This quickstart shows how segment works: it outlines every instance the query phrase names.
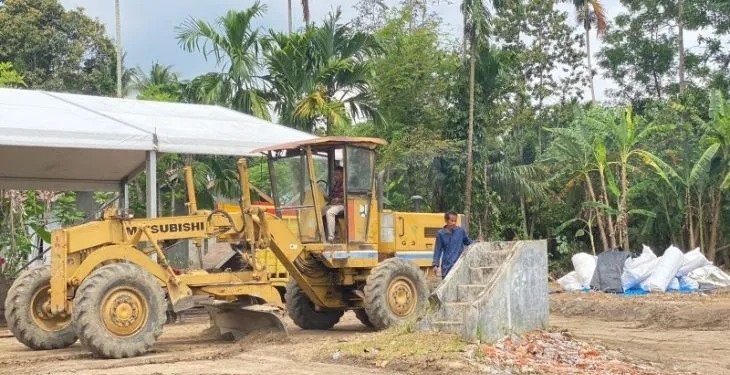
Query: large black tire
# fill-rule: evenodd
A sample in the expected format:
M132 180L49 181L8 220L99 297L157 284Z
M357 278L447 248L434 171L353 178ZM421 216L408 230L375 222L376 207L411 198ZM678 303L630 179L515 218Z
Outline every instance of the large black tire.
M340 319L345 311L337 310L327 310L317 311L314 304L294 280L290 280L286 289L285 301L288 315L294 322L299 327L306 330L326 330L332 328Z
M377 329L384 329L400 325L410 321L413 321L424 313L427 305L428 291L424 275L418 267L412 262L397 258L391 258L382 262L370 271L364 290L364 309L372 325Z
M367 327L372 328L373 324L370 320L368 316L366 311L363 309L356 309L358 310L354 310L355 315L358 320L364 325Z
M156 278L136 265L125 263L116 263L99 268L84 280L78 289L74 301L73 324L80 341L95 355L106 358L122 358L138 356L148 351L155 343L162 332L166 319L166 304L163 290Z
M77 338L72 325L71 315L51 317L42 306L50 300L50 281L51 273L50 266L38 268L24 271L14 282L8 291L7 297L5 301L5 317L9 329L19 342L34 350L44 350L64 348L69 346L76 342Z

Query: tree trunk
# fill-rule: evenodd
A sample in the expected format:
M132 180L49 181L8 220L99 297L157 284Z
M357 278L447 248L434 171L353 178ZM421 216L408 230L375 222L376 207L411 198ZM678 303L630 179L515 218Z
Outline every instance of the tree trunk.
M617 220L620 232L621 244L624 251L630 251L630 247L628 231L628 211L627 207L628 189L627 166L628 162L626 160L622 160L620 168L621 178L621 195L619 203L619 216Z
M598 208L596 208L590 211L595 213L599 230L600 235L604 249L608 249L608 242L605 230L603 219ZM597 201L596 197L590 176L587 172L584 175L586 179L587 188L589 196L592 202L596 203ZM594 254L595 252L595 244L594 246Z
M688 229L688 241L690 249L694 249L696 245L695 239L694 226L692 212L692 208L691 195L688 187L685 193L686 224Z
M489 217L490 211L489 187L489 183L488 164L485 164L484 169L484 175L483 177L484 183L485 204L483 224L485 234L484 236L484 240L489 241L489 229L490 221Z
M291 34L293 30L292 23L292 0L288 0L288 14L287 12L288 18L288 30L289 34Z
M616 247L616 238L615 229L612 216L610 213L605 214L607 218L608 238L609 242L608 243L609 247L605 247L603 250L611 249ZM611 207L608 196L606 183L605 178L605 173L603 168L599 168L599 174L601 181L602 194L603 198L603 202L607 207Z
M716 254L718 238L719 231L721 226L721 210L722 206L723 198L722 190L718 190L713 199L712 204L712 216L711 223L710 236L706 254L710 261L714 261Z
M680 93L684 93L686 88L685 73L685 53L683 36L684 28L684 0L678 0L678 15L677 19L678 31L678 38L679 60L678 66L679 84Z
M587 59L587 63L589 82L591 93L591 102L595 103L596 100L595 95L594 83L592 67L592 61L590 41L590 25L588 15L588 10L589 2L585 2L585 11L587 19L584 25L585 33Z
M697 197L698 206L697 223L697 230L699 239L698 242L698 246L705 251L708 249L705 246L705 230L706 232L703 204L702 192L698 190Z
M467 220L467 232L470 219L470 214L472 198L473 162L473 144L474 122L474 114L475 100L474 96L475 84L475 72L476 56L475 58L476 49L475 45L472 41L469 59L469 102L468 125L467 148L467 161L465 177L465 207L464 214Z
M522 219L522 223L523 239L529 239L529 236L527 222L527 215L526 208L525 199L523 194L520 194L520 206Z
M121 98L123 96L122 83L122 55L121 32L120 0L115 0L116 43L116 73L117 97Z
M307 0L302 0L303 18L304 18L305 26L307 26L310 24L310 20L309 1Z

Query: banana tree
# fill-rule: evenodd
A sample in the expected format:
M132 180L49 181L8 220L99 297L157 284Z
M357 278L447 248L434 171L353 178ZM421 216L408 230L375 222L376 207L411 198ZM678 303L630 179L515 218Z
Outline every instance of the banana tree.
M718 152L715 159L712 174L718 177L719 185L711 190L711 220L710 237L707 251L709 256L714 258L717 250L717 246L722 226L721 222L722 218L721 211L726 194L730 189L730 103L719 90L712 93L710 104L710 121L707 123L706 140L712 144L718 145Z

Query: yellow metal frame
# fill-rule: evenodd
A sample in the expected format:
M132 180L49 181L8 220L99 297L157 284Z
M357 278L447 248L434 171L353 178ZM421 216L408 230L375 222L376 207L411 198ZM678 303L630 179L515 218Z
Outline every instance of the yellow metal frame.
M438 214L395 214L415 221L410 247L405 245L399 235L400 243L387 244L381 243L380 214L377 210L377 198L374 193L370 196L364 243L350 244L301 243L297 235L290 230L290 220L266 213L262 207L252 206L246 159L238 161L238 170L242 191L240 207L220 206L214 211L199 210L196 202L192 171L188 165L184 172L188 202L188 215L145 219L131 219L118 216L115 211L106 212L101 220L55 231L52 235L50 305L50 314L61 315L71 312L70 300L76 288L97 268L113 262L129 262L154 275L166 290L173 305L197 294L203 294L230 301L242 296L249 296L281 307L282 301L270 278L271 263L256 253L273 254L276 258L274 265L275 270L284 269L289 278L293 278L318 308L341 309L359 306L357 300L350 301L343 299L344 286L352 287L364 282L370 270L385 258L394 256L398 251L424 251L428 243L420 231L424 222L433 223ZM171 267L158 243L163 240L188 239L198 242L211 237L231 243L244 243L251 252L252 271L209 273L201 270L178 274ZM319 258L331 270L319 276L306 275L295 265L301 258ZM315 192L317 187L313 164L313 145L306 145L299 150L306 154L310 189ZM377 256L364 259L327 257L328 252L341 251L348 253L363 250L376 252ZM325 239L324 223L320 214L325 203L323 197L313 194L320 239ZM275 278L276 285L281 286L285 280ZM156 253L156 261L148 256ZM371 189L375 192L375 180Z

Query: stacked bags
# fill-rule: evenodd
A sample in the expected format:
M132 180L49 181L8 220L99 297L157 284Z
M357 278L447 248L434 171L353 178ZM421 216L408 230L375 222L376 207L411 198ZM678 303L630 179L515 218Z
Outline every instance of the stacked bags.
M641 253L638 257L625 259L620 279L624 291L631 289L641 289L648 292L664 292L668 290L696 290L700 288L730 287L730 277L709 261L698 248L683 254L676 246L670 246L661 257L657 257L649 247L644 245ZM557 281L565 291L586 290L591 288L591 280L594 276L597 264L595 257L585 253L579 253L572 256L574 270Z

